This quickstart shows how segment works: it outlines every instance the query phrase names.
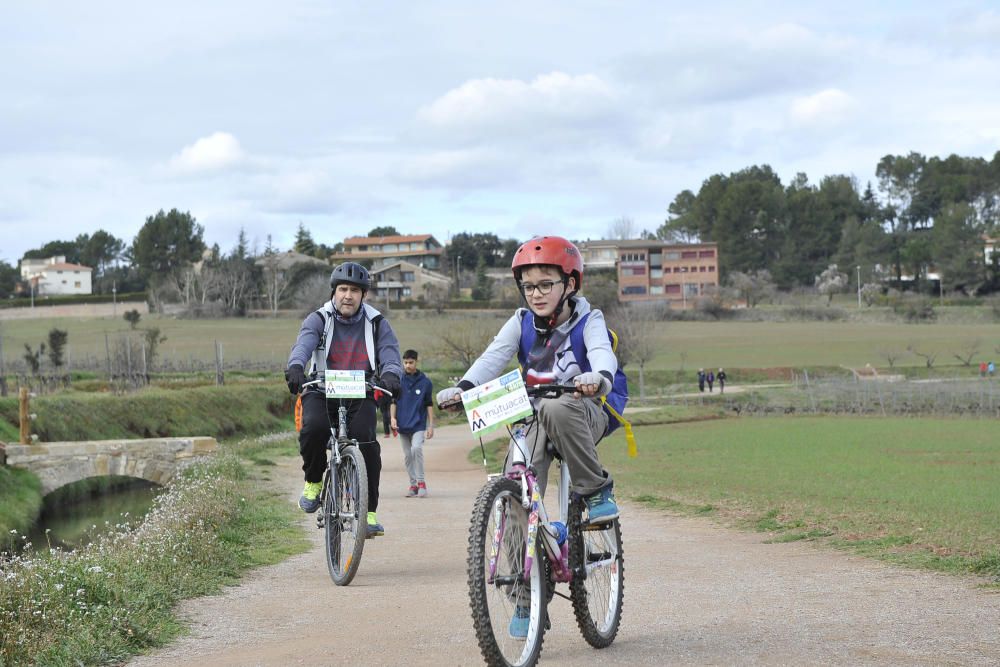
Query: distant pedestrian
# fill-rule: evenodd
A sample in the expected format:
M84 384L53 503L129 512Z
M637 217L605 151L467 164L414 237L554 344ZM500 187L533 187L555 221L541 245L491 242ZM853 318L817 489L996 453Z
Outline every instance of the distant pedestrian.
M433 387L431 380L417 368L418 353L413 349L404 351L402 358L404 373L401 380L401 393L391 407L393 433L398 433L403 450L405 463L410 482L406 497L427 497L427 489L424 474L424 453L423 448L425 440L434 437Z
M716 378L719 384L720 388L720 394L724 393L725 383L727 377L725 372L723 368L719 368Z
M988 366L987 362L984 361L980 363L979 368L980 377L986 377Z
M698 387L700 392L704 392L706 380L706 375L703 368L699 368L697 375Z
M713 389L713 384L715 380L715 374L710 370L707 374L706 379L708 387L709 393L712 393Z
M987 370L988 374L991 379L995 374L996 369L995 365L993 361L988 362Z

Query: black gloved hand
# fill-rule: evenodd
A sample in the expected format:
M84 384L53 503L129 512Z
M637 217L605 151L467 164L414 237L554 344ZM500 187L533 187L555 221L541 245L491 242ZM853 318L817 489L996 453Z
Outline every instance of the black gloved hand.
M303 385L306 381L303 366L296 364L289 367L285 372L285 380L291 394L296 395L300 393Z
M386 389L389 390L394 398L398 398L401 391L401 386L399 377L392 373L382 373L379 384Z

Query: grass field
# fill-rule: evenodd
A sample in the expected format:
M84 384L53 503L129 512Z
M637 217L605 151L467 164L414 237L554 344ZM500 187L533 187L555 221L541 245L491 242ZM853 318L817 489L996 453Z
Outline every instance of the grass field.
M811 417L807 418L749 418L638 427L639 457L627 459L623 436L616 434L600 446L602 460L615 476L622 495L658 506L717 516L745 527L774 531L776 541L817 538L870 555L902 563L950 571L976 571L1000 578L1000 460L996 421L967 419L876 419Z
M923 366L925 360L906 351L910 344L919 352L935 354L937 368L960 365L954 357L978 342L979 352L975 360L1000 360L1000 323L936 324L910 324L867 322L660 322L654 330L657 353L647 366L648 370L694 369L701 367L753 368L839 366L888 366L886 350L898 355L897 366ZM213 362L215 340L222 342L226 361L255 360L283 364L298 332L300 318L189 320L144 316L139 328L156 327L168 338L161 346L161 355L165 360ZM0 326L5 360L18 359L23 355L25 342L37 347L53 326L68 330L71 359L105 359L105 333L113 337L128 332L128 326L122 319L48 319L3 321ZM454 331L463 326L479 326L498 331L507 314L449 312L444 315L393 313L390 319L404 349L411 347L421 351L424 366L454 368L456 363L439 351L441 332Z

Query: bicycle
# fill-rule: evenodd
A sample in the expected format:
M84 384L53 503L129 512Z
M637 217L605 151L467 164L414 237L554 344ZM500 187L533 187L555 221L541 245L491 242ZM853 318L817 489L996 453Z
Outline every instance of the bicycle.
M470 602L478 643L487 664L514 667L535 665L540 655L545 632L549 627L547 606L555 594L571 601L578 626L584 639L594 648L605 648L613 642L620 626L624 589L624 560L619 520L592 524L584 518L585 499L569 492L570 480L568 465L560 458L559 503L559 523L549 519L525 445L532 417L507 426L511 436L506 473L489 475L475 502L470 526L467 567ZM529 397L553 398L578 391L575 386L541 385L526 388ZM514 613L523 618L526 609L529 618L526 638L513 637L509 630ZM556 583L567 583L571 595L567 596L555 590ZM439 406L445 409L456 407L458 401Z
M367 468L357 440L348 437L347 421L347 408L342 399L353 397L344 395L331 397L328 389L327 398L340 400L337 428L331 427L331 435L326 446L330 453L328 465L323 477L320 498L322 511L316 514L317 529L324 529L326 559L329 573L334 583L339 586L345 586L351 583L358 570L365 542L369 538L367 528L368 488ZM371 381L364 381L364 393L369 389L392 393ZM325 378L304 383L303 388L324 382Z

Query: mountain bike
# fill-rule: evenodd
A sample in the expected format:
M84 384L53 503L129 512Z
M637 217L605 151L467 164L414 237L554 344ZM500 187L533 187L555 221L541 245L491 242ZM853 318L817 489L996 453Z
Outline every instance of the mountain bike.
M549 628L547 606L555 594L571 601L577 624L585 640L594 648L605 648L613 642L620 626L624 589L624 564L621 531L618 519L593 525L585 516L585 499L570 493L569 465L560 459L559 508L558 521L551 520L541 497L526 442L534 417L516 422L507 428L511 436L504 473L488 475L488 480L479 493L472 512L467 559L467 573L473 621L480 649L487 664L514 667L535 665L540 655L545 631ZM552 398L579 391L574 386L542 385L526 388L529 397ZM511 620L515 614L529 619L526 637L511 636ZM555 589L559 583L568 583L569 597ZM457 402L439 407L452 408Z
M365 542L369 538L367 528L368 486L367 468L357 440L348 436L347 408L343 399L351 396L331 396L328 390L328 400L339 400L337 427L331 426L331 434L327 444L329 455L328 467L324 473L320 495L321 511L316 514L317 528L324 530L326 559L329 573L334 583L339 586L345 586L351 583L358 570ZM378 386L374 381L365 381L362 396L369 390L377 390L390 394L388 390ZM321 385L325 379L316 379L302 386Z

